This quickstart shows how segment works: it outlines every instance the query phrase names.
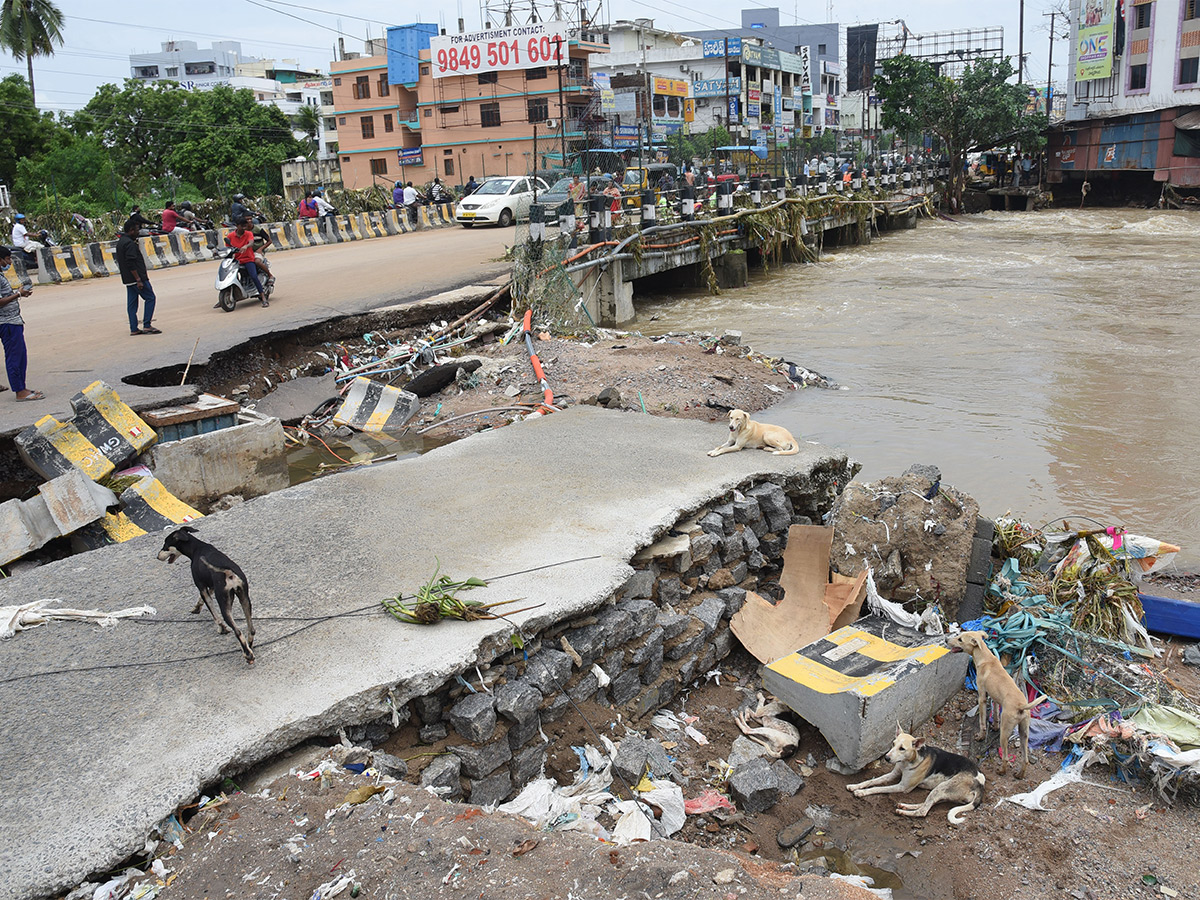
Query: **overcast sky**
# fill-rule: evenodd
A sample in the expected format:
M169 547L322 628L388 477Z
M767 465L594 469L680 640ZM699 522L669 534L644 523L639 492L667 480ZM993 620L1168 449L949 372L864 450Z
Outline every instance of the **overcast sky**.
M327 71L338 35L345 35L347 50L360 50L365 35L380 36L384 25L436 19L452 31L461 15L469 29L480 27L479 3L454 0L428 4L366 0L340 6L332 0L289 0L286 4L264 0L218 0L209 3L179 4L133 0L118 4L98 4L91 0L57 0L66 18L64 44L51 59L35 59L35 80L40 108L74 110L84 105L101 83L119 83L129 75L128 54L157 51L161 42L172 39L196 41L201 47L222 39L240 40L246 55L299 59L302 64ZM920 32L1003 25L1005 51L1016 58L1019 0L979 5L951 0L833 0L831 19L844 25L891 21L902 17L911 31ZM725 0L611 0L607 13L612 20L649 16L658 26L684 31L727 28L741 24L737 9L772 6L771 2L729 2ZM1049 35L1047 11L1065 6L1065 0L1025 0L1025 40L1027 80L1045 84ZM825 3L785 4L780 7L783 24L831 21ZM1055 81L1064 84L1068 42L1059 39L1055 49ZM0 73L26 72L25 64L0 54Z

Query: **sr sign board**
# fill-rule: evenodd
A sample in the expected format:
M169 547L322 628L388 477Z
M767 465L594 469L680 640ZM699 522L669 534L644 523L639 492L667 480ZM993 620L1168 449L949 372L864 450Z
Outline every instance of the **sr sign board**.
M569 63L567 25L561 22L550 22L467 33L435 36L430 39L431 73L434 78L468 75L492 71L515 70L559 65Z

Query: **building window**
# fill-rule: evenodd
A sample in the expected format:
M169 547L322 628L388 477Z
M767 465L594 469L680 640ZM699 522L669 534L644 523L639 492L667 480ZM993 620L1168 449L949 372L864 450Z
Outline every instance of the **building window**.
M821 42L818 46L817 51L819 56L827 55L827 45Z
M334 77L333 82L335 86L341 86L342 80L341 78L335 78Z
M373 116L365 116L360 118L362 139L373 139L375 136L373 121Z
M1200 73L1200 57L1193 57L1180 60L1179 80L1181 84L1196 84Z
M370 159L370 169L373 176L387 175L387 162L386 158Z
M165 72L167 77L178 77L178 67L166 67Z
M420 75L429 75L430 70L430 66L420 66Z
M323 125L326 131L336 131L337 127L336 120L332 117L328 117L323 120Z
M393 132L394 128L393 117L391 113L383 114L383 124L385 132Z
M347 156L348 157L343 157L342 160L344 162L349 162L351 161L351 157Z
M343 116L339 117L338 121L340 125L345 125L347 121L347 117Z
M545 122L549 117L548 98L529 98L527 102L528 121L531 123L538 123Z
M486 103L480 105L480 121L481 127L497 127L501 125L500 108L499 103Z
M424 117L431 117L432 115L432 109L427 107L424 111Z
M377 91L379 96L384 97L389 95L390 89L386 74L381 74L378 79L377 84Z
M1189 20L1198 18L1198 5L1197 0L1185 0L1184 9L1184 19Z
M357 100L370 99L370 93L369 76L358 76L353 87L353 98Z
M451 176L455 175L454 158L447 158L443 160L444 166L444 174L447 176Z
M1144 3L1134 7L1134 30L1149 28L1151 24L1152 3Z
M481 73L477 76L478 80L478 84L494 84L498 83L498 73L494 71L492 72Z
M446 105L439 107L439 111L444 115L455 113L458 113L460 108L458 105Z
M532 68L527 70L526 75L527 80L543 80L547 78L547 69L544 67L539 67L537 68Z
M1147 64L1132 65L1130 68L1129 90L1134 91L1141 90L1145 90L1147 85Z

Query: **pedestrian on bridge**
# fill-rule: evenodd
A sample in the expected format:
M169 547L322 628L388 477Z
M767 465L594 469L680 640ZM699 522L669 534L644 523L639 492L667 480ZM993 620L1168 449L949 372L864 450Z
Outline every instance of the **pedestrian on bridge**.
M156 305L156 297L148 276L145 260L138 242L139 228L136 222L131 219L125 223L124 232L117 241L115 253L122 281L127 290L127 309L131 335L160 334L160 330L151 325ZM138 300L140 296L144 302L142 328L138 328Z
M6 246L0 246L0 342L3 346L5 365L10 385L18 402L36 401L45 399L41 392L28 389L26 385L27 353L24 335L24 323L20 313L20 298L31 296L31 289L23 287L15 290L3 274L11 266L13 252ZM8 390L0 385L0 390Z

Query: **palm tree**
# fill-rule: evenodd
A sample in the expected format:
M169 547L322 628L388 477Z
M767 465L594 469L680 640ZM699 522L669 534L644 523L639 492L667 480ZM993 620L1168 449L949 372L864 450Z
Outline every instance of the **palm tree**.
M0 0L0 47L7 49L16 60L26 59L28 66L29 88L36 108L36 97L34 91L33 58L37 56L51 56L54 52L54 45L63 45L63 13L51 0Z
M311 159L316 153L322 122L319 108L305 103L293 117L293 125L296 130L303 133L309 142L309 155Z

